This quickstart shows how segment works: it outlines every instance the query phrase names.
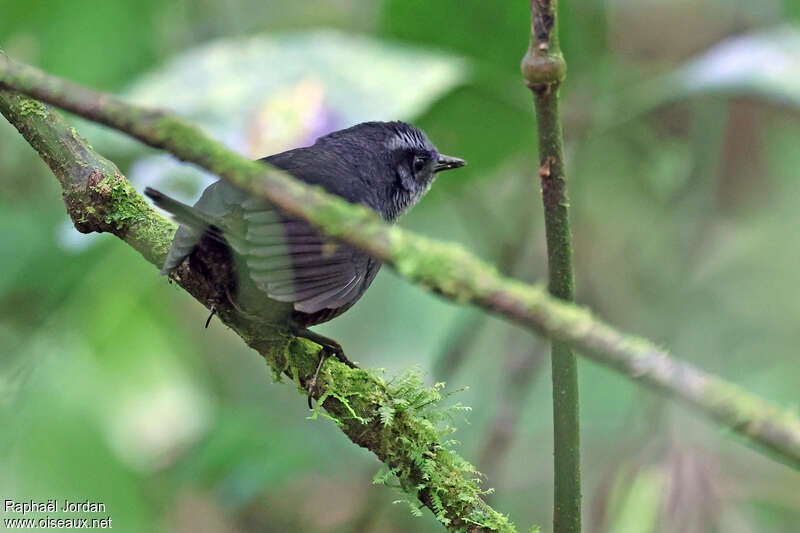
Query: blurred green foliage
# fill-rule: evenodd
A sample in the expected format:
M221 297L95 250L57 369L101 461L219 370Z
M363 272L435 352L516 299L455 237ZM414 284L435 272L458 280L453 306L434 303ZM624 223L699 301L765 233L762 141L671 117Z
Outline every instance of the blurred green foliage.
M13 129L0 125L0 407L0 497L89 499L104 501L116 529L124 531L439 531L431 513L413 519L404 506L392 506L394 492L369 485L380 464L325 421L308 421L304 400L290 386L273 384L264 362L216 322L204 331L205 311L119 241L105 235L90 241L68 228L56 181ZM787 406L799 403L797 278L800 181L797 58L786 43L797 40L800 13L795 0L654 0L562 1L561 38L570 69L563 93L578 299L614 325L655 339L683 358ZM125 91L176 56L217 39L327 28L460 59L470 66L467 81L403 117L421 126L441 149L469 160L468 167L437 182L430 194L401 224L432 236L461 241L521 279L541 280L545 274L543 232L536 171L535 128L530 97L517 71L529 34L528 2L365 0L274 2L33 1L0 0L0 48L11 56L100 89ZM580 362L586 531L794 532L800 520L800 477L670 402L588 362ZM545 365L530 364L545 356L545 344L499 320L440 301L384 271L359 305L320 331L340 340L352 358L392 374L416 365L451 387L471 386L456 399L473 407L469 425L460 423L461 452L488 475L487 485L498 489L491 502L521 525L539 523L548 531L552 500L550 393ZM694 83L718 69L712 47L740 44L726 39L753 34L786 58L781 72L769 61L758 62L737 82ZM739 47L733 64L753 66L752 46ZM135 154L114 157L125 173L133 172ZM203 87L223 86L210 72ZM365 80L382 71L364 64Z

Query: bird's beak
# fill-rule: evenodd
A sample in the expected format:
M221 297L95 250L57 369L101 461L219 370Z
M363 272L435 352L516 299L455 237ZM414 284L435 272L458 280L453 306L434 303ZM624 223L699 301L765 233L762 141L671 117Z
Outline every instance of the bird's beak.
M466 165L466 161L462 159L445 155L439 155L439 159L434 167L434 172L440 172L438 171L453 169L462 167Z

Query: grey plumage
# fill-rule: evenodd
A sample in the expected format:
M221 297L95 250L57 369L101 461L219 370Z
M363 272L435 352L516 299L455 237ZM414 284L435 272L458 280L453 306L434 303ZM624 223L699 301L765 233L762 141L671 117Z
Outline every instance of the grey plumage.
M194 206L185 205L149 188L145 191L158 206L172 213L180 224L162 271L167 272L179 266L204 235L228 245L243 263L252 282L270 299L292 303L295 311L293 319L305 326L328 320L352 306L368 288L380 268L379 262L357 248L325 239L321 233L305 221L285 214L266 200L252 196L225 181L218 181L207 188ZM439 154L421 131L403 122L370 122L335 132L320 138L310 147L294 149L262 159L307 183L320 186L352 203L366 204L388 221L393 221L416 202L429 188L437 171L463 166L463 161Z

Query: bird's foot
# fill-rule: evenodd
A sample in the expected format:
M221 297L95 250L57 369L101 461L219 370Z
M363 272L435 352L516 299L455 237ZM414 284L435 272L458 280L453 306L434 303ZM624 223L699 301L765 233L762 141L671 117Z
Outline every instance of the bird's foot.
M306 388L308 395L307 399L308 403L308 408L313 410L313 405L312 400L314 393L316 389L318 377L323 364L327 357L326 351L324 348L320 353L320 359L314 374L310 380L306 383Z
M216 313L217 309L216 308L216 304L212 304L210 308L210 314L209 314L204 327L207 330L211 321L211 320Z
M245 312L238 304L227 287L225 290L225 297L230 305L238 312L243 315L249 318L256 316ZM218 302L214 300L211 300L211 305L209 309L210 313L207 318L204 327L207 330L212 319L217 313L218 309L217 304Z
M332 355L351 368L358 368L354 363L347 358L340 344L334 340L304 328L293 328L292 333L297 337L305 338L322 346L320 353L320 359L314 374L306 383L306 389L308 393L308 403L309 409L313 408L312 400L317 387L319 374L326 359Z

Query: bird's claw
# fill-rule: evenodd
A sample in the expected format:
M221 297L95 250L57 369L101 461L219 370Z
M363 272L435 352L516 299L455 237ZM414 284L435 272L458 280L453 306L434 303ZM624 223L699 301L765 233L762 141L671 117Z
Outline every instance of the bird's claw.
M312 400L318 381L319 373L323 365L325 360L331 355L328 348L323 347L320 351L320 359L314 374L308 382L306 387L308 394L308 405L309 409L313 409L313 405Z
M308 403L309 409L313 409L312 399L318 383L319 374L324 363L331 355L351 368L358 368L354 363L347 358L340 346L323 346L319 353L320 353L320 359L314 374L307 382L306 387L308 394Z

